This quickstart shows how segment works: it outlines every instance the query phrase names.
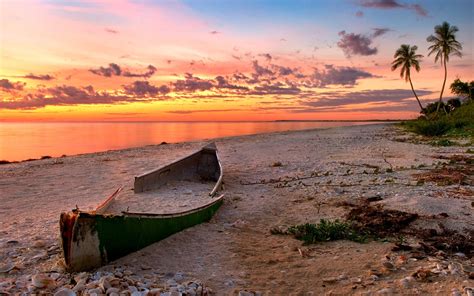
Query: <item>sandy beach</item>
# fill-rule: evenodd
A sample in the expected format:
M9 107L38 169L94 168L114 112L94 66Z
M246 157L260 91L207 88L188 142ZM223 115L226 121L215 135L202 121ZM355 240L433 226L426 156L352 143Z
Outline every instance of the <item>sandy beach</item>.
M272 235L270 229L305 223L316 223L321 219L344 219L352 204L369 199L371 205L381 204L384 208L418 214L419 218L409 225L410 229L439 229L440 222L445 228L467 236L474 228L473 193L474 187L473 176L468 174L461 183L443 186L429 181L420 183L415 175L425 173L441 164L450 162L450 156L461 155L472 157L466 151L469 147L438 147L406 141L409 137L391 123L253 135L216 139L224 168L225 202L211 221L188 229L88 274L96 278L103 274L127 274L144 283L151 280L165 292L171 281L180 282L198 280L215 295L250 295L243 291L266 295L328 295L369 294L470 295L469 287L473 287L474 260L466 253L414 256L408 251L393 251L394 240L380 240L358 243L344 240L308 245L288 235ZM58 236L58 221L60 213L76 207L83 210L92 209L122 185L127 190L133 188L133 177L168 163L200 148L210 141L199 141L174 144L158 145L10 164L0 166L0 256L1 262L0 291L10 292L31 291L31 275L44 274L55 279L54 287L71 285L71 276L62 270ZM421 269L431 271L429 279L413 276ZM404 234L407 244L416 245L417 239ZM50 288L50 294L59 288Z

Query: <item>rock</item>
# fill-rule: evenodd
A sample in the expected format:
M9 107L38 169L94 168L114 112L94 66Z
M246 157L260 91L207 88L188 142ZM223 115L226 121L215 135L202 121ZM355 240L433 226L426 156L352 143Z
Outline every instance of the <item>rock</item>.
M47 250L48 252L52 252L58 250L59 248L59 246L55 245L50 246Z
M379 280L379 276L378 276L374 274L372 275L371 276L370 274L369 279L373 281L378 281Z
M85 285L86 289L94 289L98 287L99 283L97 280L93 280L95 281L92 281L88 283Z
M323 283L327 283L330 284L335 283L339 280L338 279L337 277L327 277L329 278L325 278L321 281L323 281Z
M344 274L342 274L338 276L338 280L341 281L348 279L348 276Z
M184 279L184 274L180 272L177 272L174 276L173 278L176 282L181 281Z
M187 285L188 288L197 289L199 285L200 284L198 284L194 282L189 282Z
M41 260L45 260L49 258L49 256L47 252L45 251L43 252L41 252L32 257L32 260L36 262L37 261Z
M57 280L61 275L62 274L56 273L51 273L50 276L52 279Z
M451 263L448 265L448 269L451 274L454 275L460 274L461 272L462 267L457 263Z
M389 295L393 294L394 290L393 292L393 289L389 288L386 288L382 289L378 291L377 290L377 294L384 295Z
M77 283L81 281L82 280L86 281L88 277L88 274L86 272L82 272L80 273L75 276L74 277L75 282Z
M100 278L98 286L103 292L107 291L110 287L111 289L111 285L109 281L109 277L107 276Z
M474 296L474 288L472 287L467 287L465 288L464 289L464 290L467 296Z
M166 283L168 287L175 287L177 286L177 282L173 279L168 279Z
M405 288L409 288L410 286L410 281L406 278L404 278L400 280L400 285Z
M120 293L120 289L113 287L111 287L106 290L106 294L108 295L112 293Z
M13 269L14 268L14 264L11 262L7 262L9 263L1 263L0 266L0 273L7 273Z
M94 294L99 295L103 293L103 291L99 288L92 288L94 289L90 289L86 291L86 295L88 293L90 295Z
M37 274L32 277L32 285L37 288L51 288L55 286L55 281L51 278L46 275L41 274Z
M272 165L270 166L275 167L281 167L282 165L283 164L279 161L272 163Z
M80 279L73 288L73 291L78 292L79 292L83 291L86 287L86 279L84 278L82 279Z
M177 288L179 292L184 292L185 291L185 287L182 285L178 285Z
M450 291L452 292L452 296L462 296L461 292L456 288L454 288Z
M395 266L389 261L383 261L382 264L384 267L390 270L396 269L395 268Z
M245 290L243 291L239 291L238 296L253 296L255 295L251 292L245 291Z
M147 296L160 296L161 292L161 289L157 288L153 288L155 289L151 289L148 294Z
M76 296L76 293L72 290L68 288L61 288L53 294L55 295L53 296Z
M33 244L33 247L36 248L42 248L46 246L46 242L40 239L36 240Z

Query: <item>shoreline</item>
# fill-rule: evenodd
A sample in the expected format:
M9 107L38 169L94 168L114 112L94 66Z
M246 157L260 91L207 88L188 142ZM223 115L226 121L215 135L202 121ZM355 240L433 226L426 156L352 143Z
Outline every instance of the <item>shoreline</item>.
M350 125L346 126L326 127L315 128L301 129L267 132L239 135L227 136L214 138L210 138L198 139L189 141L167 142L164 141L158 144L150 144L116 149L112 149L82 153L68 155L64 154L60 156L54 156L48 155L40 156L40 158L30 158L22 160L15 161L11 161L6 159L0 159L0 166L4 165L36 161L47 159L55 159L83 155L97 153L102 153L106 152L123 150L132 149L136 149L149 146L157 146L170 144L191 143L198 141L198 142L209 141L216 141L228 139L236 137L240 137L260 135L269 134L290 132L307 131L326 129L349 127L354 126L361 126L359 125ZM398 122L373 121L287 121L290 122L372 122L368 124L360 124L369 126L372 125L386 125L395 124ZM277 121L267 121L270 122L279 122Z
M320 219L344 221L352 204L374 207L417 214L418 218L409 225L408 230L433 229L440 233L438 222L450 230L464 235L473 230L472 209L474 183L441 185L428 181L419 184L416 175L429 173L442 163L449 165L452 155L464 155L465 147L437 147L397 141L398 137L408 137L390 124L372 124L321 129L300 130L219 138L216 142L224 168L225 196L224 203L211 221L185 230L100 268L83 274L70 274L64 271L58 237L58 219L61 212L77 207L83 210L91 210L119 186L133 188L133 177L179 158L202 147L206 141L195 141L164 145L153 145L0 166L0 226L1 230L0 243L0 290L11 293L47 291L32 287L32 278L36 273L44 276L55 285L48 290L52 295L59 287L74 289L78 278L83 277L89 289L96 288L100 278L109 277L127 281L137 289L160 289L163 293L193 282L213 291L215 295L236 295L242 290L281 295L313 293L320 295L332 292L338 294L397 292L403 294L450 294L452 289L463 290L468 279L468 265L474 263L470 254L416 254L409 251L393 251L397 240L373 240L363 243L342 240L306 245L289 235L270 234L272 229L307 223L318 223ZM401 234L405 245L415 248L420 240L407 234ZM430 276L432 283L415 278L418 270L433 270ZM290 180L278 185L270 180Z

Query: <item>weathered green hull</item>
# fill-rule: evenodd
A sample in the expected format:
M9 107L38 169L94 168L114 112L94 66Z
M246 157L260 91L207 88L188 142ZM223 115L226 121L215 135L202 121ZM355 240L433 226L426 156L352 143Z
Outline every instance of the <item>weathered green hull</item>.
M93 214L85 212L77 212L74 221L69 246L66 246L65 252L66 265L69 271L80 271L95 268L152 244L184 229L210 220L222 204L223 199L219 197L216 201L205 207L190 212L177 215L161 215L139 214L115 215ZM71 219L67 214L62 214L61 219L61 224L65 224L65 219Z

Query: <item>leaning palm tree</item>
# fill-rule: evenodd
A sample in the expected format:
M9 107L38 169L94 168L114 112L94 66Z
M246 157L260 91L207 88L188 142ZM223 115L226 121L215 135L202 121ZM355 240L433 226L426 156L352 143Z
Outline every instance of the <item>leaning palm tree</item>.
M418 73L420 70L420 59L424 56L416 54L417 46L411 46L406 44L402 44L396 52L394 56L395 60L392 63L392 68L391 66L392 71L396 70L397 68L401 67L400 77L405 79L406 82L410 81L411 88L416 99L422 112L424 109L414 89L411 79L411 69L413 66Z
M444 66L444 79L441 91L438 105L436 111L438 112L440 107L447 77L447 62L449 62L449 56L454 55L462 57L462 46L456 39L455 33L460 30L455 26L451 26L448 22L443 22L442 24L434 27L435 34L427 37L427 41L432 44L428 49L429 51L428 56L436 52L435 59L435 63L439 60Z

